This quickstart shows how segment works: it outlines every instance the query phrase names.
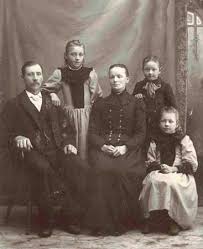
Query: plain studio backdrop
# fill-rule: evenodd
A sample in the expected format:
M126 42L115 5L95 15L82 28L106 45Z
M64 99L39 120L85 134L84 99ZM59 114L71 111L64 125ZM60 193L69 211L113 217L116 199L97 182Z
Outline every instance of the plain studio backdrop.
M80 39L86 46L86 57L85 62L87 66L95 67L99 77L101 85L106 95L108 91L107 73L109 65L116 63L123 63L127 65L130 71L131 79L129 87L132 90L134 83L142 78L142 61L145 56L152 54L158 55L163 63L162 75L174 88L175 84L175 19L174 15L175 9L175 0L96 0L59 0L55 1L45 0L37 0L33 1L23 0L0 0L0 90L7 99L14 96L20 92L24 87L20 77L20 69L25 60L35 60L40 62L44 66L45 80L50 75L55 68L64 64L63 55L66 42L72 39Z

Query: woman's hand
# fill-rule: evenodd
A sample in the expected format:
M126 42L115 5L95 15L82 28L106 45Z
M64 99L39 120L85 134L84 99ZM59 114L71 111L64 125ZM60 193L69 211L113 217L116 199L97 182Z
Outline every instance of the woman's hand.
M140 93L135 95L134 94L135 98L139 99L143 99L144 98L143 94Z
M62 105L61 104L61 102L59 98L56 93L50 93L51 98L53 105L58 106Z
M103 145L101 149L104 153L106 153L110 155L114 155L112 156L117 157L125 154L127 151L128 150L126 145L120 146L115 146L115 147L111 145Z
M111 145L106 145L104 144L101 148L102 151L107 154L112 155L115 149L115 147Z
M125 154L128 150L126 145L122 145L124 146L116 146L114 149L113 156L116 157L120 156Z

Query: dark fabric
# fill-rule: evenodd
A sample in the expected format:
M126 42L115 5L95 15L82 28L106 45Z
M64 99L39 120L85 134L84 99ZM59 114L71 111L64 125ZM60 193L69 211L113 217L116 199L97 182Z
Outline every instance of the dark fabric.
M83 161L76 155L65 155L62 151L58 150L48 150L43 154L37 151L33 150L31 152L25 153L24 163L26 166L25 170L27 170L29 176L31 181L33 195L39 204L39 208L41 217L45 220L49 220L53 218L53 203L58 204L65 215L63 223L67 225L79 220L83 213L86 206L86 195L87 197L86 189L87 171L89 167L87 163ZM62 194L59 199L55 199L54 192L60 191Z
M155 161L153 162L151 162L148 166L146 172L148 174L153 171L160 170L161 170L161 166L159 162Z
M17 172L20 172L15 170L14 171L13 159L10 155L9 139L8 130L4 122L3 121L1 114L0 116L0 165L2 172L2 174L0 174L1 190L1 195L3 196L7 195L10 196L13 191L16 187L16 180ZM11 173L12 171L12 175Z
M70 85L71 90L71 94L73 102L74 108L84 108L84 83L89 77L90 72L94 69L92 68L82 67L81 69L77 70L72 70L68 67L63 67L65 68L58 68L61 70L62 76L62 81Z
M148 164L147 170L147 174L148 174L153 171L157 170L161 170L161 164L167 164L168 166L172 166L173 163L175 158L175 148L181 141L184 137L184 135L180 129L179 131L174 134L172 134L171 138L170 135L166 136L164 135L166 134L159 135L157 139L157 137L153 140L155 141L157 146L157 150L159 150L160 151L161 163L154 161ZM177 172L180 173L189 174L193 175L194 174L191 163L189 162L182 162L181 165L174 165L176 166L178 170Z
M99 231L105 234L113 234L116 232L124 232L133 227L140 217L138 203L138 197L141 190L143 178L145 174L145 169L141 151L141 147L145 137L145 113L143 103L137 100L126 92L120 95L111 94L110 96L95 103L91 114L90 123L90 129L89 136L90 142L89 159L92 169L90 172L90 179L88 189L88 207L84 219L84 225L94 231ZM102 144L121 145L127 145L129 150L125 155L117 157L110 156L101 151Z
M40 133L41 133L40 136L42 139L41 143L42 143L44 148L45 146L47 151L48 150L55 149L56 147L56 143L54 139L53 133L50 120L49 113L45 105L45 103L46 102L42 101L42 104L40 112L35 108L35 110L32 110L36 112L36 116L38 116L38 118L40 125L41 128Z
M175 149L178 144L180 145L181 140L182 140L185 135L181 129L177 129L177 131L176 132L172 134L168 134L164 133L159 129L156 134L156 135L153 136L153 139L157 145L157 150L161 151L160 152L160 156L161 164L166 164L170 166L172 166L173 163L175 159Z
M144 82L145 80L145 84L144 88L146 92L146 96L149 98L154 98L156 93L156 89L157 91L159 87L160 88L162 84L161 85L161 80L159 76L158 79L150 81L148 81L145 77ZM148 90L147 84L147 83L151 83L155 85L155 88L151 90L154 90L152 91L151 92L149 88Z
M189 162L182 162L182 164L180 165L176 165L176 166L178 170L177 172L180 173L193 175L194 174L191 163ZM148 174L153 171L160 170L161 170L161 164L159 162L155 161L150 163L149 164L147 168L146 173ZM172 153L173 155L173 150Z
M64 161L64 154L61 158L61 164L64 171L63 173L66 192L66 194L62 204L63 223L66 225L74 224L75 225L81 225L83 216L86 211L87 203L88 199L87 198L89 194L87 190L87 182L92 180L88 178L89 170L89 165L86 161L82 160L78 155L70 155L66 156Z
M178 173L181 173L193 175L194 174L191 163L189 162L183 162L182 165L175 166L178 168Z
M104 144L111 144L115 146L125 144L129 150L138 150L143 143L145 136L146 123L145 118L145 109L144 104L141 100L137 100L131 95L125 91L119 95L113 93L107 97L103 99L98 100L93 106L90 118L89 129L89 144L90 148L96 146L99 151Z
M40 212L43 218L48 219L52 219L53 213L53 203L58 204L65 215L63 223L67 225L79 220L83 213L86 206L86 195L87 197L86 189L87 171L89 167L87 163L83 161L76 155L65 155L62 151L58 150L48 150L42 154L40 152L32 150L31 152L25 153L25 157L24 162L32 183L33 194L39 205ZM55 199L54 192L60 191L62 194L59 199Z
M33 186L37 194L37 198L42 216L46 219L50 219L52 214L52 195L56 190L64 187L66 194L66 198L72 199L72 202L76 202L75 198L82 200L82 195L79 196L80 191L76 192L76 197L69 190L76 187L80 181L78 180L79 170L83 166L85 167L82 161L78 158L67 155L66 157L62 149L63 144L71 144L71 140L67 139L71 136L69 136L62 137L63 130L60 123L60 110L52 105L50 99L49 95L43 94L43 103L41 112L37 112L36 108L30 101L25 92L23 92L14 99L8 102L1 116L6 133L5 137L7 137L9 142L7 143L6 147L9 151L12 144L14 149L13 141L16 136L21 135L29 138L34 148L29 152L24 152L24 163L31 177ZM11 149L9 156L12 158L14 154ZM73 130L71 135L74 136ZM75 171L71 170L75 167ZM68 181L71 177L72 181ZM65 128L68 126L65 123ZM67 202L65 198L65 204Z
M29 99L25 91L24 91L15 98L8 101L3 110L1 117L4 123L8 130L10 140L13 141L14 137L18 136L19 134L26 137L29 137L35 149L43 151L46 145L43 141L46 141L43 130L43 127L41 127L41 122L39 113ZM69 143L74 144L74 131L72 127L66 122L62 112L60 109L52 105L51 100L49 95L43 93L43 109L45 105L47 114L46 115L50 122L51 127L53 135L55 141L54 142L58 148L63 147L64 143ZM65 136L61 135L66 132Z
M136 83L133 93L133 95L140 93L144 95L144 101L146 105L147 126L148 137L151 133L156 132L156 130L158 126L158 121L159 113L162 107L167 106L172 106L176 108L176 102L171 85L168 85L170 84L164 82L161 78L160 78L153 83L157 84L162 86L160 88L156 90L155 95L153 98L151 97L147 94L147 90L145 88L147 82L149 82L145 79L142 81Z
M152 136L153 141L155 142L157 146L157 150L161 152L160 153L161 164L166 164L170 166L172 166L175 159L175 149L177 145L181 145L181 141L184 137L185 135L182 130L181 128L178 128L176 132L173 134L165 134L160 130L158 130L158 132ZM178 173L191 174L193 174L192 166L190 162L182 162L182 164L180 165L175 165L178 169ZM160 165L157 161L150 163L148 166L147 173L149 173L152 171L156 170L160 170Z
M27 170L27 175L29 175L32 187L32 191L33 195L37 201L39 206L40 214L43 220L47 221L53 218L52 200L51 196L54 191L58 191L61 186L59 185L60 179L58 173L58 169L54 169L56 161L56 151L52 151L48 153L42 154L35 150L30 151L32 152L24 153L25 157L23 163L26 165L25 170Z

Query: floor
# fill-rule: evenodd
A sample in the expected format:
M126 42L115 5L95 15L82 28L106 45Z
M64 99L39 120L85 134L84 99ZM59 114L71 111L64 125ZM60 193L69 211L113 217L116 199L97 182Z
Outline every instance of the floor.
M9 225L4 225L3 218L5 211L5 207L0 207L0 249L40 249L150 249L165 249L170 248L199 249L203 249L203 207L200 207L198 211L198 215L195 223L193 229L187 231L183 231L177 236L169 236L163 233L156 233L145 235L141 234L139 230L131 231L121 236L117 237L107 236L109 237L93 237L85 235L72 235L59 229L55 229L53 234L50 238L40 239L34 232L30 235L25 235L25 207L17 207L13 210Z

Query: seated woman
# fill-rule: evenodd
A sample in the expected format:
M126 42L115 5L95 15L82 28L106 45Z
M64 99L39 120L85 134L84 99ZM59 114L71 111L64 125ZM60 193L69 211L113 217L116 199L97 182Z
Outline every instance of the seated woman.
M89 137L89 159L91 167L91 181L89 181L89 190L88 207L84 219L84 226L89 229L94 235L118 235L134 227L135 223L139 217L138 210L138 199L145 172L143 160L141 153L141 148L145 139L145 132L146 128L145 121L145 109L142 101L135 98L126 91L126 86L129 81L129 75L127 67L122 64L115 64L109 67L109 79L112 92L108 97L98 100L93 106L90 118Z
M154 220L157 224L157 219L160 219L160 216L165 217L164 221L164 225L168 224L167 228L169 235L178 235L180 228L187 229L192 225L197 213L197 203L198 199L195 180L193 174L197 169L198 166L196 153L192 142L188 136L184 134L179 127L179 115L176 109L172 107L164 107L161 112L160 123L159 125L160 129L160 133L154 136L149 148L148 153L147 169L148 173L143 182L143 188L140 197L141 205L143 208L146 223L142 233L150 233Z

